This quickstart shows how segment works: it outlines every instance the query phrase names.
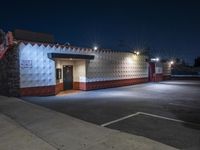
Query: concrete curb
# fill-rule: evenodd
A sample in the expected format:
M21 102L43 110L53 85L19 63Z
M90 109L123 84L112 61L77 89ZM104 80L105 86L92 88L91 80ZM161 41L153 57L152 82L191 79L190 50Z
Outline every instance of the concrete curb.
M16 133L8 134L11 129L7 128L7 125L2 125L2 121L0 121L0 135L4 135L0 139L0 149L8 149L22 150L21 146L22 147L30 149L43 149L76 150L114 150L120 150L124 149L129 150L153 150L157 149L168 150L175 150L175 148L166 145L149 139L144 137L136 136L131 134L123 133L119 131L106 128L89 123L52 110L23 101L17 98L11 98L0 96L0 113L4 115L0 115L0 119L5 121L5 117L9 119L8 127L11 126L18 126L14 129L17 131L18 130L25 135L21 140L25 142L18 143L14 140L10 140L13 136L17 138L20 135ZM3 137L7 135L7 140L9 141L10 147L7 147L1 142ZM27 144L26 140L30 134L33 138L29 140L30 144ZM37 144L37 148L33 147Z

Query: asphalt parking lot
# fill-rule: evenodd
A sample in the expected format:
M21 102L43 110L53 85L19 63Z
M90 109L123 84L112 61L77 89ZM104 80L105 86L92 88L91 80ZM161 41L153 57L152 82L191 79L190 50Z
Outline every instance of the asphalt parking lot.
M180 149L199 150L200 148L200 81L164 81L166 82L153 83L149 83L131 86L83 92L62 96L36 97L22 97L24 100L70 115L77 118L103 126L132 134L143 136Z

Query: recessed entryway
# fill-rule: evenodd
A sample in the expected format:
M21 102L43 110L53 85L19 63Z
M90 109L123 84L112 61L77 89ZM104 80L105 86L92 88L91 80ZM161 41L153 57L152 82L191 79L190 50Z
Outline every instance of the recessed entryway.
M76 94L82 92L81 90L67 90L59 92L56 96L63 96L71 94Z

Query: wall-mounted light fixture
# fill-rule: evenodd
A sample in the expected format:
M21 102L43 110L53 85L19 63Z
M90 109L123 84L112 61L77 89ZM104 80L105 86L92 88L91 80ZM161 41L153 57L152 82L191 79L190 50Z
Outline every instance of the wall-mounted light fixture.
M155 62L159 62L160 60L158 57L156 58L151 58L151 61Z
M97 48L99 47L95 46L93 48L95 51L99 49Z
M140 55L140 51L134 51L134 54L139 55Z

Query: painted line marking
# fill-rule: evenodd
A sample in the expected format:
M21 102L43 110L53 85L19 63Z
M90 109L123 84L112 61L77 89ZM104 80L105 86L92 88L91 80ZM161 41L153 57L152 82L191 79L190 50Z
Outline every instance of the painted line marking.
M179 104L173 103L169 103L170 105L179 106L191 108L200 109L200 107L188 106L189 105Z
M134 116L139 115L139 112L133 114L126 116L125 116L121 118L108 122L101 125L103 127L108 126L108 125L116 123L126 119L130 118Z
M153 117L161 119L163 119L176 122L188 124L198 126L200 126L200 124L189 122L188 122L181 120L170 118L158 115L148 113L142 112L138 112L127 116L125 116L121 118L108 122L101 125L103 127L105 127L112 124L119 122L123 120L125 120L132 117L139 115L144 115Z
M200 126L200 124L189 122L181 120L170 118L158 115L151 114L142 112L138 112L141 114L153 117L167 120L176 122L188 124L198 126Z

